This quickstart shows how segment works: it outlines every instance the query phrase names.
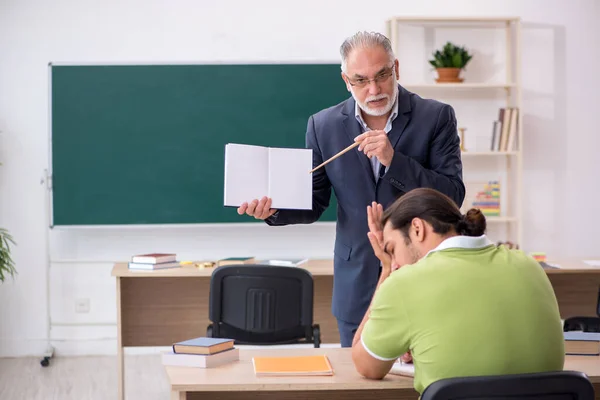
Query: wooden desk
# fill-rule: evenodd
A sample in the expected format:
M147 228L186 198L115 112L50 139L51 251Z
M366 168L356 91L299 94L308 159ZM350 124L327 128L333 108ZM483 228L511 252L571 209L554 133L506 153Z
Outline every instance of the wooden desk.
M124 399L124 367L123 348L138 346L168 346L175 342L205 335L208 324L209 283L214 268L202 269L190 266L173 269L154 271L130 271L125 263L118 263L113 267L112 276L116 276L117 294L117 334L118 384L119 400ZM564 268L546 270L556 293L563 318L578 315L595 316L600 284L600 268L592 268L580 261L560 261L553 261ZM332 260L311 260L302 266L312 273L314 280L314 322L320 325L322 343L340 343L336 320L331 313L331 301L333 282L333 271Z
M171 389L171 400L201 400L275 399L279 400L294 399L354 399L375 398L379 400L416 400L419 394L413 389L413 378L389 375L380 381L367 380L357 373L352 362L350 349L324 349L246 350L240 350L240 361L213 369L206 369L179 367L165 367ZM330 359L335 375L331 377L256 377L253 370L252 357L257 355L266 356L311 355L326 354ZM596 392L596 399L600 399L600 361L599 357L567 356L564 369L582 371L588 375Z

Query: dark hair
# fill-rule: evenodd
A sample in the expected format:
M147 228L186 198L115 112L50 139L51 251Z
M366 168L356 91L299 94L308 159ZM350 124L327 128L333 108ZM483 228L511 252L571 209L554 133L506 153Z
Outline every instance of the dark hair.
M382 218L382 226L389 221L394 229L399 229L407 239L410 225L414 218L419 218L424 220L432 226L435 233L443 235L453 231L460 235L471 236L480 236L484 234L486 229L486 222L485 217L479 209L472 208L463 216L456 204L447 196L433 189L427 188L418 188L410 191L398 199L389 207L385 211Z

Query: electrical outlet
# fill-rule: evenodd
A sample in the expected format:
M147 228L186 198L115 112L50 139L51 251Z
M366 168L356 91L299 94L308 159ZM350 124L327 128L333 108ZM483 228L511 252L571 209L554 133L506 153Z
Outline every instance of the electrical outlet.
M76 299L75 304L75 312L78 313L89 313L90 309L90 299L88 298L79 298L81 299Z

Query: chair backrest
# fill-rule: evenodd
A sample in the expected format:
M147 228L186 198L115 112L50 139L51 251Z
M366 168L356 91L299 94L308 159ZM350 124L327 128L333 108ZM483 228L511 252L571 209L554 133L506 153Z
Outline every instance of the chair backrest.
M600 317L570 317L565 320L563 326L563 331L567 332L568 331L599 332L600 332Z
M210 284L209 317L213 324L213 337L225 337L232 338L241 343L274 343L293 342L303 338L312 338L313 306L313 279L311 273L302 268L282 266L247 264L249 265L233 265L218 267L213 273Z
M594 400L594 388L585 374L573 371L558 371L554 372L495 376L468 377L452 378L437 381L428 386L421 396L421 400L450 400L454 399L467 400L483 400L487 399L500 400Z

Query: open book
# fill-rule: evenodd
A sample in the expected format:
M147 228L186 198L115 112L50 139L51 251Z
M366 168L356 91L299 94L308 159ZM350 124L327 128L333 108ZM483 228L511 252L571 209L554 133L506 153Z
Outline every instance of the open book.
M414 365L413 363L406 363L402 362L399 358L396 361L389 372L390 374L397 375L413 377L415 372Z
M226 144L225 152L224 206L238 207L243 203L266 196L272 199L272 208L281 209L312 209L312 176L309 172L312 168L312 149L273 148L258 146L238 144Z

